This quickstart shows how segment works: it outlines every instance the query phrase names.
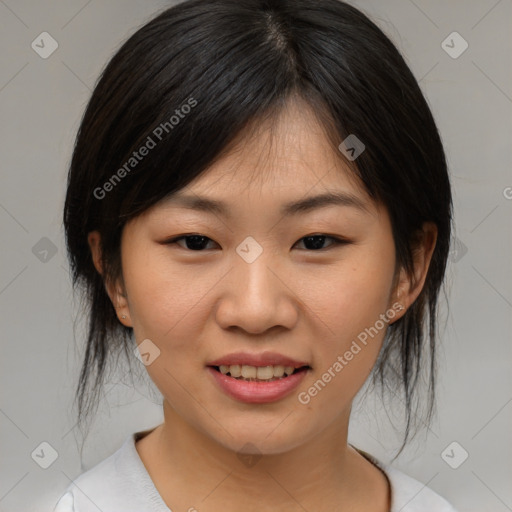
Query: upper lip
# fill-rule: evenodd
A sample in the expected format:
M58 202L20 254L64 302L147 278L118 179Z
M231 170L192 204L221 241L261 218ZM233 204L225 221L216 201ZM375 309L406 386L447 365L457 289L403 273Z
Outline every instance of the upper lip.
M262 366L274 366L279 365L297 368L310 365L306 362L302 362L281 354L269 351L256 354L241 352L231 353L208 363L207 366L234 365L246 365L259 367Z

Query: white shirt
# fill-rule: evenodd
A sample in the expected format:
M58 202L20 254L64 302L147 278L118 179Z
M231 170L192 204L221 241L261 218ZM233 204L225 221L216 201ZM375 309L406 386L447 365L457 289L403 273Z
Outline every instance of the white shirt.
M76 478L68 487L57 503L53 512L171 512L159 494L136 449L135 442L150 431L141 431L130 435L116 452ZM386 474L391 486L391 512L457 512L448 502L425 485L394 468L383 464L367 453L357 450ZM195 504L191 503L191 511Z

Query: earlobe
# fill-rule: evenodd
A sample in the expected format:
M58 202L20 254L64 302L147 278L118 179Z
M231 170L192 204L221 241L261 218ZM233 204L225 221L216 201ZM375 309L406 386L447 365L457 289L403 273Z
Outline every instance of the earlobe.
M116 313L118 317L118 318L122 324L128 327L131 327L131 320L129 317L129 310L126 303L125 304L121 304L117 306L116 307Z
M114 283L110 283L105 285L108 294L113 304L116 304L116 313L120 322L127 327L132 327L129 307L127 299L127 295L124 288L124 284L122 278Z

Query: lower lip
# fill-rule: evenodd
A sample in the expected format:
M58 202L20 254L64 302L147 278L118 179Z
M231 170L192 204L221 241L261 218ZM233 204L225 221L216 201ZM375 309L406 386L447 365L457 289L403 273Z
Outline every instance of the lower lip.
M247 403L266 403L278 401L291 393L301 382L309 371L309 369L302 370L287 377L268 382L239 380L229 376L225 375L211 367L206 367L222 390L228 395L237 400Z

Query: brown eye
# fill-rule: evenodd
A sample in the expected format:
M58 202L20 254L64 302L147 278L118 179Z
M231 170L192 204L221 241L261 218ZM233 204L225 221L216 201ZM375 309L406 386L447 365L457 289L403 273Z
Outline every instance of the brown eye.
M348 241L335 237L323 234L316 235L309 235L303 238L298 242L304 241L304 246L305 244L307 250L311 250L315 251L328 249L342 244L347 244ZM328 238L334 242L323 248L325 242Z
M182 235L178 237L172 239L166 242L166 245L177 244L181 247L188 250L195 251L203 251L206 247L208 241L214 242L211 239L203 235L197 234L192 234L190 235ZM177 243L183 240L185 241L185 246Z

